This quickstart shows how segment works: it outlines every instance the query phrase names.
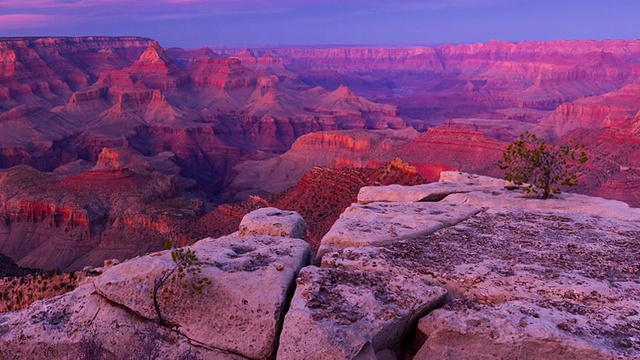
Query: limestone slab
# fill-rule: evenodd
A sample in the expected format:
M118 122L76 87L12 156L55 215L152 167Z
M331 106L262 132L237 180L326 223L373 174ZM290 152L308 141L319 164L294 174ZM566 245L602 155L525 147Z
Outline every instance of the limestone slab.
M474 360L495 359L549 360L562 359L586 359L603 360L616 359L614 355L590 341L571 335L571 330L576 331L581 324L567 322L567 314L552 311L529 304L521 304L514 302L501 305L494 308L485 306L475 309L458 309L454 310L438 309L421 319L418 326L419 331L428 338L414 358L415 360L444 359Z
M303 269L297 281L297 287L283 326L277 358L292 360L303 359L307 360L322 359L374 359L376 353L384 354L386 349L393 349L399 345L403 338L412 331L411 325L419 315L425 313L440 303L446 294L445 289L428 285L419 278L395 277L388 272L374 272L333 268L319 268L311 266Z
M175 326L180 333L208 346L238 354L253 359L264 359L272 355L275 350L277 332L284 315L287 294L292 286L299 270L309 262L310 247L304 240L269 236L247 237L228 236L217 239L204 239L192 246L202 264L200 273L197 278L207 278L212 283L204 287L201 294L190 295L188 289L183 288L184 282L172 281L159 293L160 307L163 318ZM170 252L166 251L130 260L108 270L96 280L95 284L100 294L113 301L148 319L158 320L152 302L152 292L154 281L164 272L174 267Z
M347 208L321 241L317 256L318 260L326 253L349 247L370 246L379 246L406 239L432 233L444 227L454 225L479 212L482 208L465 204L447 203L433 203L417 202L389 203L379 202L365 205L359 204L353 204Z
M492 186L503 187L512 186L516 185L513 182L482 175L472 174L456 171L441 171L439 181L441 183L454 183L468 185L473 185Z
M16 312L0 314L0 359L60 360L75 359L179 359L245 360L246 358L227 352L199 347L192 345L186 337L142 318L134 316L125 308L112 303L95 292L95 287L90 283L82 286L69 293L53 298L34 302L29 308Z

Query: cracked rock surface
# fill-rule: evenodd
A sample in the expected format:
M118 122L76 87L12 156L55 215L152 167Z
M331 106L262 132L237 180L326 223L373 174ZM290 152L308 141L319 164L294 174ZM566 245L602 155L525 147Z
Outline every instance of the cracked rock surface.
M402 202L398 203L374 202L366 205L354 204L348 207L324 237L318 250L317 259L329 252L345 248L371 245L378 246L434 232L439 229L459 223L480 211L481 207L464 204L421 202Z
M295 279L300 269L309 264L311 247L301 239L265 235L239 237L237 233L216 239L206 238L190 247L196 254L200 263L200 272L186 276L192 280L207 279L211 283L203 286L201 293L190 294L190 282L178 279L170 281L157 293L162 316L171 327L159 326L152 299L154 281L175 267L170 251L153 253L121 263L84 280L84 285L59 297L35 302L27 309L0 315L0 359L139 359L144 358L165 359L267 359L274 356L279 333Z
M95 292L95 286L90 283L59 297L37 301L25 310L0 314L0 359L7 359L132 359L142 359L142 355L157 359L204 358L224 360L240 360L245 358L221 351L193 346L185 337L148 320L132 315L130 311L123 307L117 306Z
M481 212L453 226L440 229L432 233L374 247L353 247L324 255L322 265L373 270L397 266L425 277L428 283L448 290L446 305L421 319L416 344L423 347L416 355L416 359L553 359L562 358L619 359L640 358L640 230L637 223L640 218L640 211L618 202L565 193L560 199L542 201L524 198L522 192L497 187L462 193L452 193L440 202L446 204L469 204L483 208Z
M191 339L210 347L227 351L253 359L267 358L274 352L279 328L284 315L287 295L299 270L309 262L310 246L301 239L283 238L268 236L240 237L232 235L216 239L209 238L200 241L191 247L203 264L197 278L207 278L212 284L204 286L201 293L190 295L183 281L172 281L159 293L161 313L164 319L175 326L177 331ZM153 282L165 271L174 266L170 252L166 251L141 258L133 259L108 270L95 281L96 288L102 296L150 320L158 320L152 301Z
M301 239L264 235L240 237L239 233L217 239L204 239L192 247L204 263L201 275L213 283L192 299L176 284L168 285L160 308L174 328L159 327L149 292L155 277L173 265L169 252L155 253L116 265L74 291L53 299L36 302L26 310L0 315L0 358L56 359L79 356L98 347L107 358L120 358L159 351L159 358L180 358L186 355L206 359L372 359L383 360L408 359L640 359L640 211L619 202L572 194L545 201L525 198L522 191L487 178L453 172L442 177L457 182L431 186L449 189L429 202L394 202L385 197L349 207L325 238L315 266L309 266L310 246ZM390 188L376 190L380 194L390 193ZM268 217L282 225L278 215Z
M322 268L310 266L302 270L297 280L297 287L289 311L286 315L278 352L278 359L377 359L376 354L395 349L402 340L412 332L415 320L438 305L447 293L443 288L431 286L422 279L402 274L401 269L388 268L383 271L368 271L364 269L350 269L339 267L326 267L324 263Z

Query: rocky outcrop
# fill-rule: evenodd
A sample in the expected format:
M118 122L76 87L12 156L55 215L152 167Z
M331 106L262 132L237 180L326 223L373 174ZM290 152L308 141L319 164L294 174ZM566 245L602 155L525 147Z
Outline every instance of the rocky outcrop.
M322 239L317 255L319 260L324 254L346 248L364 246L377 246L432 233L442 228L454 225L467 219L481 211L480 207L463 204L447 204L423 202L406 202L390 203L375 202L365 205L353 204L349 207L345 211Z
M96 277L85 278L78 289L57 298L35 302L27 309L0 315L0 354L5 357L55 358L91 352L121 358L129 351L166 359L189 353L205 358L360 359L440 358L469 359L518 356L527 359L555 359L559 357L599 359L636 358L640 354L639 327L638 247L640 211L620 202L566 193L556 199L538 200L525 197L523 191L495 179L453 172L442 174L442 182L419 186L424 194L430 186L442 195L437 202L395 201L391 189L381 189L375 202L357 207L388 208L407 219L396 221L383 213L362 220L349 234L350 243L322 254L316 266L307 266L311 247L301 239L262 235L240 237L238 233L216 239L204 239L189 248L197 255L199 272L187 272L160 291L159 309L174 331L158 326L158 314L152 300L155 280L175 267L170 251L149 254L100 271ZM368 240L393 232L409 223L422 230L376 242ZM189 298L190 281L205 283L201 293ZM290 216L278 210L266 232ZM453 218L432 230L428 219ZM455 219L462 207L473 211ZM262 209L253 217L276 210ZM346 209L343 215L360 211ZM118 323L117 331L107 324Z
M391 267L380 271L369 271L363 268L354 269L339 263L328 265L324 263L322 268L308 267L302 270L297 280L296 289L289 311L285 318L284 327L281 335L277 359L377 359L386 353L391 353L410 332L413 324L418 317L436 307L444 298L446 291L442 288L428 285L421 279L401 272L401 269Z
M268 236L229 236L216 239L203 239L190 248L203 264L193 282L206 278L211 283L203 287L201 292L195 292L190 301L184 302L185 291L180 281L174 281L159 291L161 316L181 334L197 344L253 359L268 359L275 349L278 333L287 303L286 297L298 272L309 260L309 245L299 239L279 238ZM176 266L169 251L134 259L108 270L95 281L96 291L110 301L121 305L150 320L159 320L152 301L155 281Z
M103 356L124 359L131 357L149 356L155 358L203 357L208 356L220 359L245 359L245 358L222 352L209 351L205 352L189 344L188 340L168 329L160 328L153 323L134 316L125 308L114 305L96 292L93 284L87 284L63 296L37 302L27 309L20 312L3 314L0 318L0 322L5 330L0 338L0 355L5 358L55 359L76 358L98 358ZM117 325L117 332L111 327Z
M170 250L139 257L106 269L93 270L98 276L85 278L79 288L60 297L36 302L26 310L0 315L0 324L7 326L0 336L0 353L4 358L27 357L32 359L111 356L117 358L148 356L154 358L169 359L187 355L197 358L230 359L267 359L274 355L283 318L288 305L288 298L299 270L309 262L310 248L303 240L265 235L239 237L233 235L216 239L204 239L189 248L197 257L197 262L191 265L199 270L193 273L183 268L188 277L174 279L156 292L160 313L166 322L172 324L172 330L158 325L158 315L153 304L154 286L158 279L175 271L177 266ZM206 279L203 288L189 295L189 287L202 279ZM283 219L278 216L272 216L273 224ZM112 334L113 324L117 324L117 334Z

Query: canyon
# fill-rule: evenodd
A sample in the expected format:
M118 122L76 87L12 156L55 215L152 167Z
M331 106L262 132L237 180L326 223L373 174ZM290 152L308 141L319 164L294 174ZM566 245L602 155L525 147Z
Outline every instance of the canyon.
M585 144L589 159L576 192L624 201L633 206L640 206L639 174L640 40L521 42L403 48L164 48L155 40L139 37L95 37L75 38L0 38L0 251L22 268L72 271L116 257L122 260L160 249L167 238L184 245L195 239L232 233L246 212L268 206L301 212L309 226L307 239L315 252L322 237L362 186L392 184L414 185L437 180L442 171L458 170L498 177L502 175L496 164L508 143L526 130L560 143L576 138Z

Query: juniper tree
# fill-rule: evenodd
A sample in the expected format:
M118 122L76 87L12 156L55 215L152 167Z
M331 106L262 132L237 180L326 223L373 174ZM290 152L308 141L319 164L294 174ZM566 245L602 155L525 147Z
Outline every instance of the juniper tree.
M503 153L503 159L499 161L500 168L506 170L505 179L519 185L527 184L524 189L527 194L535 198L548 199L560 193L563 187L578 186L578 176L583 164L589 160L584 150L584 146L573 141L560 145L550 144L544 139L538 137L530 132L526 132L508 146Z

